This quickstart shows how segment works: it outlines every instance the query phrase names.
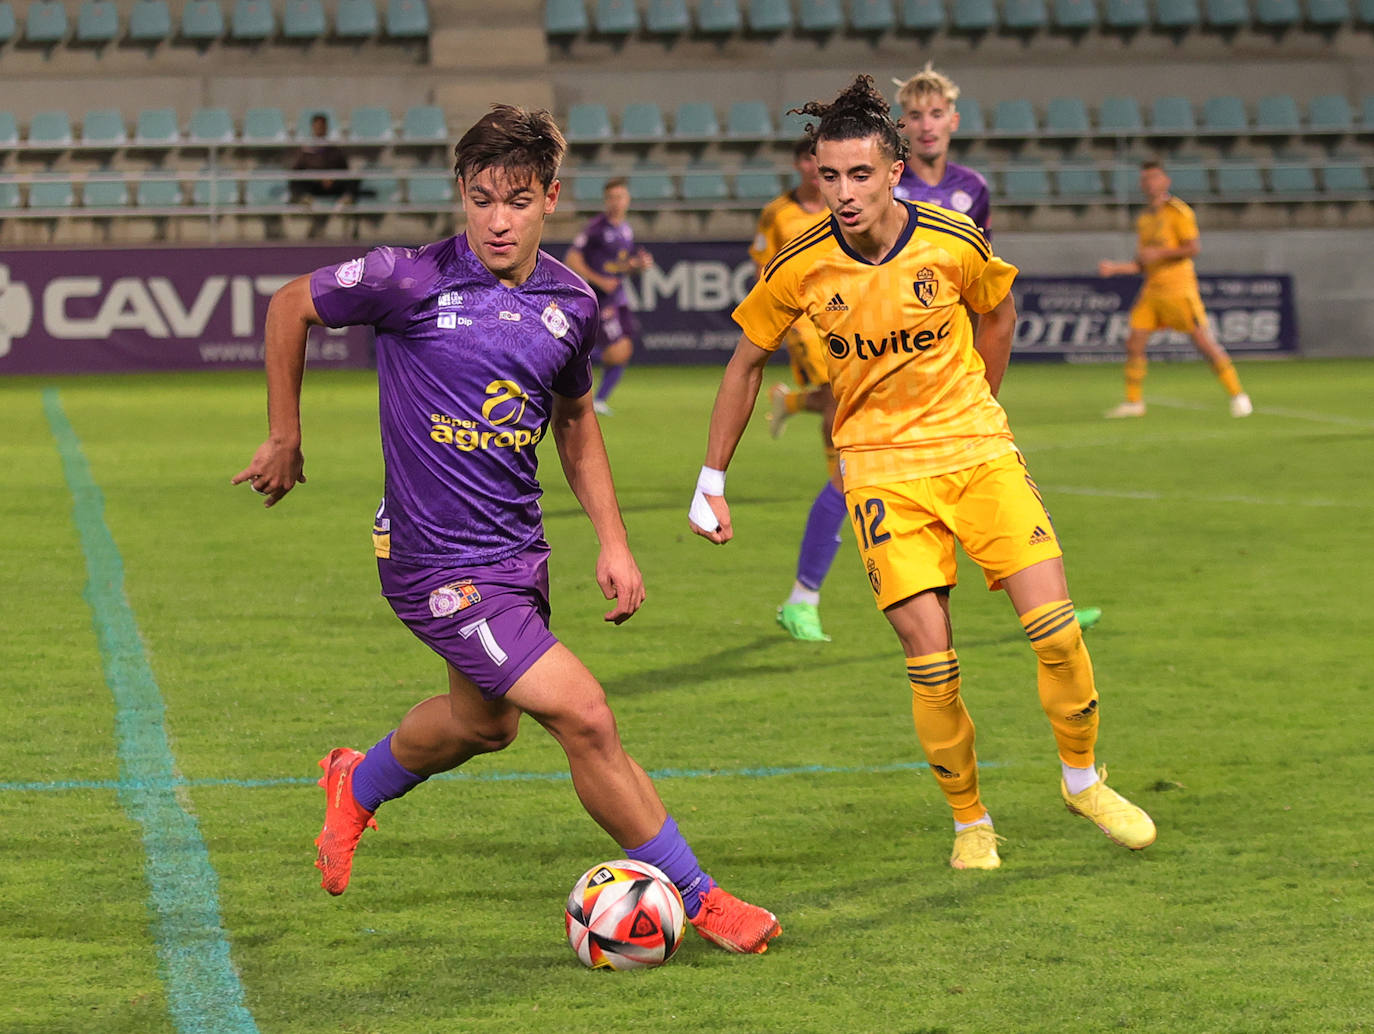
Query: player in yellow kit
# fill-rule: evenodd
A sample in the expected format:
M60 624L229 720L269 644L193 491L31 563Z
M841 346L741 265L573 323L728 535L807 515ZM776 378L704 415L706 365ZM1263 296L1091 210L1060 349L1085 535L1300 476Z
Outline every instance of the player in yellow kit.
M1112 418L1144 416L1143 384L1147 370L1147 344L1157 330L1170 329L1188 333L1230 396L1230 413L1236 418L1250 415L1254 407L1241 385L1229 355L1211 333L1200 296L1193 259L1199 252L1199 231L1192 208L1168 192L1172 183L1159 161L1146 161L1141 165L1140 182L1149 207L1137 218L1138 247L1135 259L1127 262L1102 260L1097 268L1100 276L1144 274L1144 283L1129 316L1130 332L1126 343L1125 400L1105 415Z
M1038 695L1058 743L1062 797L1071 811L1089 818L1116 842L1137 850L1154 842L1155 828L1148 815L1105 785L1105 769L1094 770L1098 699L1090 660L1074 615L1057 536L995 396L1009 358L1016 313L1010 290L1017 270L996 257L970 219L932 205L899 201L893 195L906 147L870 77L862 75L830 104L811 102L802 111L820 119L813 133L822 191L832 216L785 246L734 314L743 334L727 367L712 412L706 458L688 516L695 532L718 544L733 536L724 475L749 418L768 359L799 315L814 321L827 345L827 362L837 407L833 435L840 454L847 505L874 597L903 645L918 740L956 819L952 867L992 869L1000 866L997 835L980 797L972 723L960 697L960 674L949 621L949 594L956 581L955 540L983 567L989 587L1006 589L1038 658ZM976 334L965 306L980 314Z

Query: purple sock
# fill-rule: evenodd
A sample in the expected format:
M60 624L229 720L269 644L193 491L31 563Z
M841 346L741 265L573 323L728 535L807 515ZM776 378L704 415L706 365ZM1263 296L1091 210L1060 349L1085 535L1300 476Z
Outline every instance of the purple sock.
M354 798L361 807L373 813L381 803L401 797L414 787L427 779L404 768L396 759L391 749L393 730L367 752L365 757L353 770L352 787Z
M687 917L693 918L701 908L701 896L717 884L704 871L670 814L658 833L646 843L634 848L623 848L628 858L653 865L663 871L681 891Z
M828 480L816 497L810 510L800 549L797 568L797 580L805 587L814 591L819 590L832 564L840 544L839 533L847 515L844 497Z
M602 378L595 397L598 401L606 402L624 373L625 367L623 363L620 365L603 367Z

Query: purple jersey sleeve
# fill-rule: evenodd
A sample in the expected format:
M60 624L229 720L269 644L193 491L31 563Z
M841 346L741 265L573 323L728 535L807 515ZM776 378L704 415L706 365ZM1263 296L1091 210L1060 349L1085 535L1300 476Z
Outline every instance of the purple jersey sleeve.
M364 256L314 271L310 278L310 291L318 314L326 326L367 325L382 330L404 329L407 313L406 303L415 286L413 278L402 273L405 284L397 282L398 260L404 270L413 273L416 254L413 250L377 246Z

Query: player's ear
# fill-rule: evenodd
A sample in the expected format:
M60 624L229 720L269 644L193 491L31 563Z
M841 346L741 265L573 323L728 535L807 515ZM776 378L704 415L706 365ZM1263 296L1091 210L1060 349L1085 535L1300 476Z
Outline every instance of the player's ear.
M950 119L950 129L952 133L958 130L960 123L960 112L955 107Z
M555 178L548 187L545 195L544 214L549 215L555 211L561 188L561 181Z

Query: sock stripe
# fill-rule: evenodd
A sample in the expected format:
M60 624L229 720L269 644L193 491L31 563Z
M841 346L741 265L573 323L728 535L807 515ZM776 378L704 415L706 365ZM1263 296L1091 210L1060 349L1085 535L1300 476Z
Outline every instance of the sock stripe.
M955 663L941 670L922 673L914 672L908 668L908 679L911 683L929 687L941 685L951 681L959 677L959 664Z
M1023 623L1027 633L1032 639L1039 638L1047 626L1061 621L1065 616L1073 614L1073 607L1071 602L1067 601L1061 604L1053 605L1054 608Z
M948 667L952 665L957 667L958 662L957 659L952 658L920 665L907 664L907 670L910 672L924 672Z
M1034 634L1027 633L1032 643L1037 642L1055 634L1076 623L1076 616L1071 612L1057 624L1052 627Z

